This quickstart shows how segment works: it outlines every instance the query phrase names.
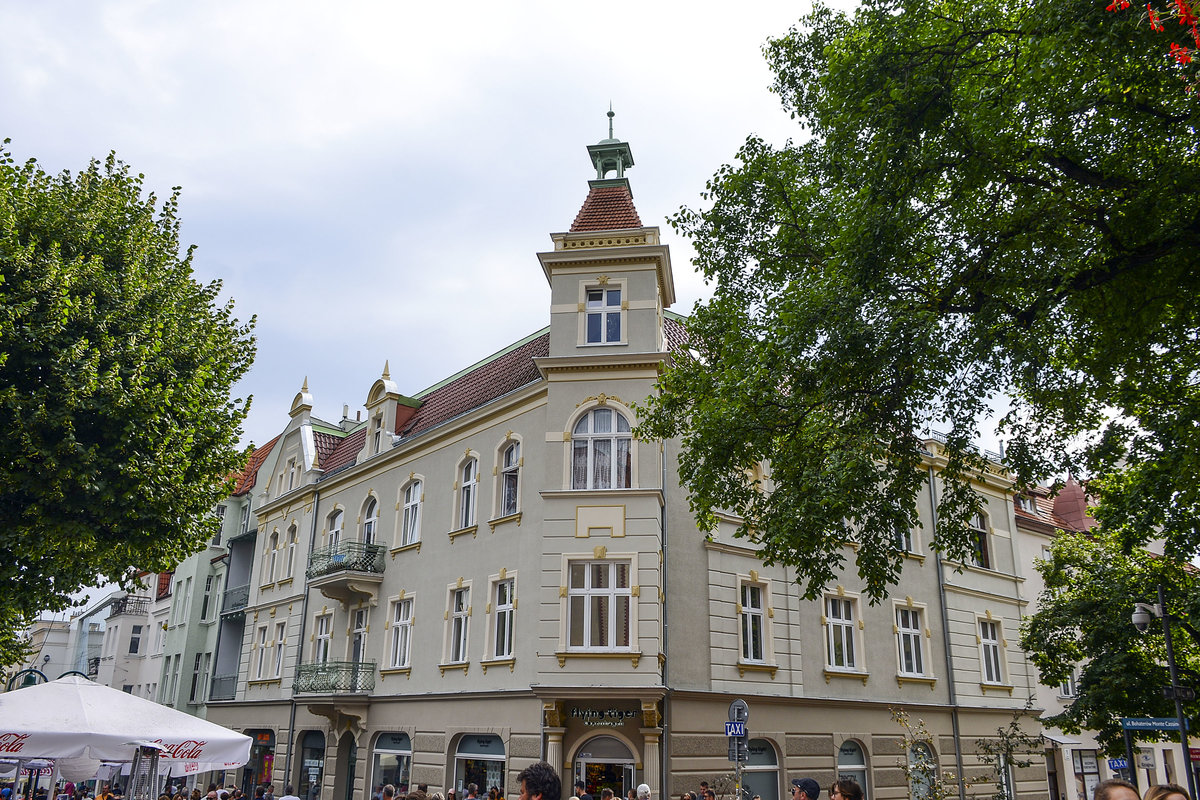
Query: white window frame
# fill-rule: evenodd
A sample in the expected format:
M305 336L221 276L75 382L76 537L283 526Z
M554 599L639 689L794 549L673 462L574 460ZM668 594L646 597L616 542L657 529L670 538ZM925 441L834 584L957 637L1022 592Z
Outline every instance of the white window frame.
M1061 698L1075 698L1078 693L1078 675L1076 670L1072 669L1068 676L1058 687L1058 696Z
M471 584L464 581L461 585L455 584L448 588L446 617L447 623L444 657L443 664L462 664L468 662L469 620L471 614L470 595Z
M591 282L580 282L580 325L579 340L582 345L600 346L625 344L627 340L627 314L628 298L626 281L622 279L610 280L605 283ZM618 329L616 338L611 337L609 324L614 315ZM590 323L593 318L598 322L599 329L594 339L591 334Z
M342 508L335 507L326 518L326 545L330 548L335 548L341 544L342 534L344 528L345 512Z
M490 590L491 597L490 612L491 616L489 649L490 657L495 660L509 659L514 657L513 637L515 628L515 611L516 607L515 590L515 576L507 573L503 579L498 576L492 579Z
M969 558L969 563L973 566L985 569L993 569L993 563L990 545L991 545L990 527L989 518L986 512L980 511L973 515L968 524L969 533L973 540L973 548Z
M421 537L420 527L421 523L421 514L424 496L422 478L415 477L403 488L403 510L400 546L407 546L419 542Z
M498 506L498 517L505 517L514 515L521 510L520 495L521 482L520 476L523 463L520 440L514 439L505 443L501 448L498 469L499 475L496 495Z
M363 517L360 532L360 539L363 544L374 544L378 538L379 510L380 505L377 499L372 495L365 500L362 513Z
M384 418L382 413L378 413L372 417L372 454L377 454L382 452Z
M255 680L265 680L267 677L266 672L268 665L268 652L270 647L268 626L264 625L258 627L257 636L257 657L255 675Z
M864 668L858 624L860 620L859 614L858 597L847 594L824 596L823 621L826 629L825 642L825 660L827 669L834 671L862 672Z
M896 603L894 607L894 622L896 634L898 675L908 677L928 677L928 661L925 645L925 606Z
M263 573L261 577L261 581L262 585L268 585L274 582L276 574L278 557L279 537L278 530L274 530L268 538L264 555Z
M477 524L477 514L479 483L478 464L478 457L472 454L460 462L457 469L457 501L455 505L455 530L461 530L470 528Z
M287 551L286 566L286 577L293 578L295 574L296 557L298 545L298 527L294 522L288 529Z
M632 652L637 644L636 631L637 605L634 589L636 585L636 563L631 557L612 554L603 559L589 558L568 558L564 572L565 595L563 612L565 649L574 652ZM593 643L592 619L596 602L606 601L607 633L603 642ZM623 627L624 637L620 637L618 610L621 599L628 605L628 625ZM595 567L606 567L609 586L594 586ZM574 609L581 606L580 623L582 627L577 638L573 629ZM621 565L626 567L626 586L618 586ZM582 585L575 585L577 575L582 575ZM620 638L626 638L626 643L620 643ZM582 568L582 573L576 572L576 568Z
M997 619L978 618L978 626L980 665L981 669L980 674L982 684L1004 686L1006 673L1006 661L1004 643L1003 629L1001 621Z
M737 591L738 640L739 644L738 658L740 663L759 664L766 664L771 662L770 638L768 629L770 588L768 584L748 576L739 576Z
M240 534L246 534L249 530L249 523L251 512L250 502L248 500L242 507L241 512L241 516L239 524L239 528Z
M392 601L391 628L391 640L389 652L390 660L390 668L395 669L409 668L411 664L411 658L413 623L413 615L415 604L415 598L410 595Z
M325 663L330 660L332 639L333 615L329 613L317 615L315 619L313 646L313 663Z
M281 621L276 623L275 630L275 640L274 645L272 677L278 679L282 677L283 665L286 649L286 621Z
M635 484L634 465L636 461L635 444L632 436L630 418L623 410L610 404L590 408L573 422L569 438L568 461L567 465L569 485L572 489L594 490L632 488ZM598 468L598 461L602 460L601 444L607 444L608 469ZM608 431L595 431L603 425L599 421L606 415L612 416ZM628 462L628 470L622 470L620 465L623 448ZM582 470L578 469L577 461L583 458Z

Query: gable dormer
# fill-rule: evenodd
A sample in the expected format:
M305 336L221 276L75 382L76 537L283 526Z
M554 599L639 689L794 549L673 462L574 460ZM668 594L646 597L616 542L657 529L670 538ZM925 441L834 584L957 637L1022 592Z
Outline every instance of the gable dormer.
M359 457L360 461L391 449L394 436L398 435L404 425L412 416L420 406L420 401L401 394L395 382L391 380L389 364L386 360L381 377L375 381L368 393L365 405L367 412L367 430L363 448Z
M630 146L612 137L612 110L609 114L609 137L587 148L598 177L589 181L589 192L569 231L551 235L555 250L537 254L551 289L551 357L659 352L666 349L662 331L662 313L675 299L669 251L660 241L659 228L643 226L633 201L632 191L625 170L634 164Z

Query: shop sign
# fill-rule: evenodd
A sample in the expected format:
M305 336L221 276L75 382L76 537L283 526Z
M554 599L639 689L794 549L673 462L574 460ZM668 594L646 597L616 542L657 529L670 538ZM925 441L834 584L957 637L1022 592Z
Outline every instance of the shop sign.
M255 734L255 743L261 746L271 747L274 743L274 736L272 732L260 732Z
M571 710L571 717L582 721L585 726L594 727L620 727L628 720L636 717L639 711L631 709L621 709L613 707L607 709L585 708L576 707Z
M324 763L322 759L305 759L303 763L305 768L318 768L322 767Z

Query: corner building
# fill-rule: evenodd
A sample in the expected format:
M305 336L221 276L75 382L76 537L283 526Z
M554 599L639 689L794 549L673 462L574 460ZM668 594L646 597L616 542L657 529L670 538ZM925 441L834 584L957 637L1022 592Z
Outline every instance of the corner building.
M551 290L550 325L424 391L409 395L387 364L366 395L365 416L332 423L315 418L307 382L293 402L285 430L255 456L239 485L254 518L230 543L228 571L250 579L247 595L222 613L208 718L253 735L257 746L241 781L293 783L304 799L367 800L377 783L459 790L470 781L517 796L516 773L541 757L560 768L565 785L581 776L594 794L607 785L620 795L644 781L662 798L731 773L722 724L735 697L750 703L751 755L744 782L765 800L786 798L789 778L805 773L827 785L838 773L858 778L870 798L906 798L905 745L888 708L902 705L934 732L933 754L944 768L979 772L974 742L1006 724L1033 689L1033 673L1015 645L1022 604L1012 542L1012 500L1001 475L982 476L978 486L989 513L980 518L978 564L943 564L914 531L902 543L908 563L895 598L871 607L853 575L818 602L802 601L790 569L763 566L752 543L732 538L738 520L730 515L712 537L698 532L678 480L679 443L636 440L634 404L648 398L663 367L683 345L668 249L638 215L624 170L633 165L631 149L611 136L588 149L598 175L568 232L551 234L553 248L536 256ZM1045 795L1045 769L1011 775L1014 794ZM930 482L935 491L939 443L929 441ZM926 502L925 532L932 529L932 507Z

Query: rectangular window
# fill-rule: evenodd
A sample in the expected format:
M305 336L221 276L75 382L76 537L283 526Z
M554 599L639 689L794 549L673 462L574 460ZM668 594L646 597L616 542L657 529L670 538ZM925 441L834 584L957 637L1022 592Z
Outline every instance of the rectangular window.
M406 598L393 603L391 660L390 665L393 668L405 668L410 666L413 617L413 598Z
M142 636L143 625L131 625L131 631L130 642L128 652L133 655L139 655Z
M289 530L288 541L286 574L289 578L294 576L295 565L298 542L298 534L296 526L292 526Z
M241 508L241 516L239 526L240 534L246 534L249 529L249 523L251 512L249 501Z
M520 461L520 445L517 441L505 448L503 455L503 464L501 472L501 516L509 516L517 513L519 505L518 500Z
M1060 684L1059 691L1059 696L1065 698L1074 698L1077 694L1077 680L1075 672L1074 671Z
M285 653L286 631L286 622L278 622L276 625L276 633L274 645L274 658L272 674L274 678L281 678Z
M257 657L255 674L255 678L260 680L267 677L269 641L269 634L267 626L263 626L258 629L257 646Z
M513 654L513 631L515 607L514 602L514 579L506 579L495 582L494 607L493 658L497 659L510 658Z
M314 636L313 655L313 661L317 663L324 663L330 660L331 644L332 615L321 615L316 618L316 628Z
M765 629L764 586L746 582L740 586L740 608L741 660L760 663L764 661L765 645Z
M632 599L630 579L631 565L629 561L580 561L569 564L568 589L568 644L571 649L592 650L626 649L630 647L630 619Z
M405 488L404 499L401 546L415 544L420 538L420 517L422 494L422 481L414 480Z
M207 621L213 609L213 605L214 583L217 576L210 575L205 578L205 585L202 597L201 616L201 621Z
M858 663L856 658L854 604L853 600L837 597L826 598L827 626L827 662L830 667L842 669L858 669Z
M986 518L982 513L977 513L972 518L969 533L972 545L971 563L975 566L987 569L991 569L991 564L988 543L988 523Z
M474 459L470 459L462 466L460 474L461 480L458 527L461 529L470 527L475 524L476 516L477 487L478 483L477 463Z
M981 649L983 664L983 683L1002 684L1003 678L1001 656L1001 644L999 624L993 621L980 620L980 629Z
M451 590L450 602L449 663L461 663L467 661L467 639L469 610L469 589L465 588Z
M895 539L897 548L900 552L907 553L914 552L912 533L911 529L905 528L897 530Z
M196 653L195 657L189 695L189 704L197 704L202 696L201 668L202 654Z
M586 342L591 343L617 343L621 341L621 289L596 287L586 289Z
M899 670L902 675L925 676L923 656L922 623L921 610L910 608L897 608L897 636L899 663Z

